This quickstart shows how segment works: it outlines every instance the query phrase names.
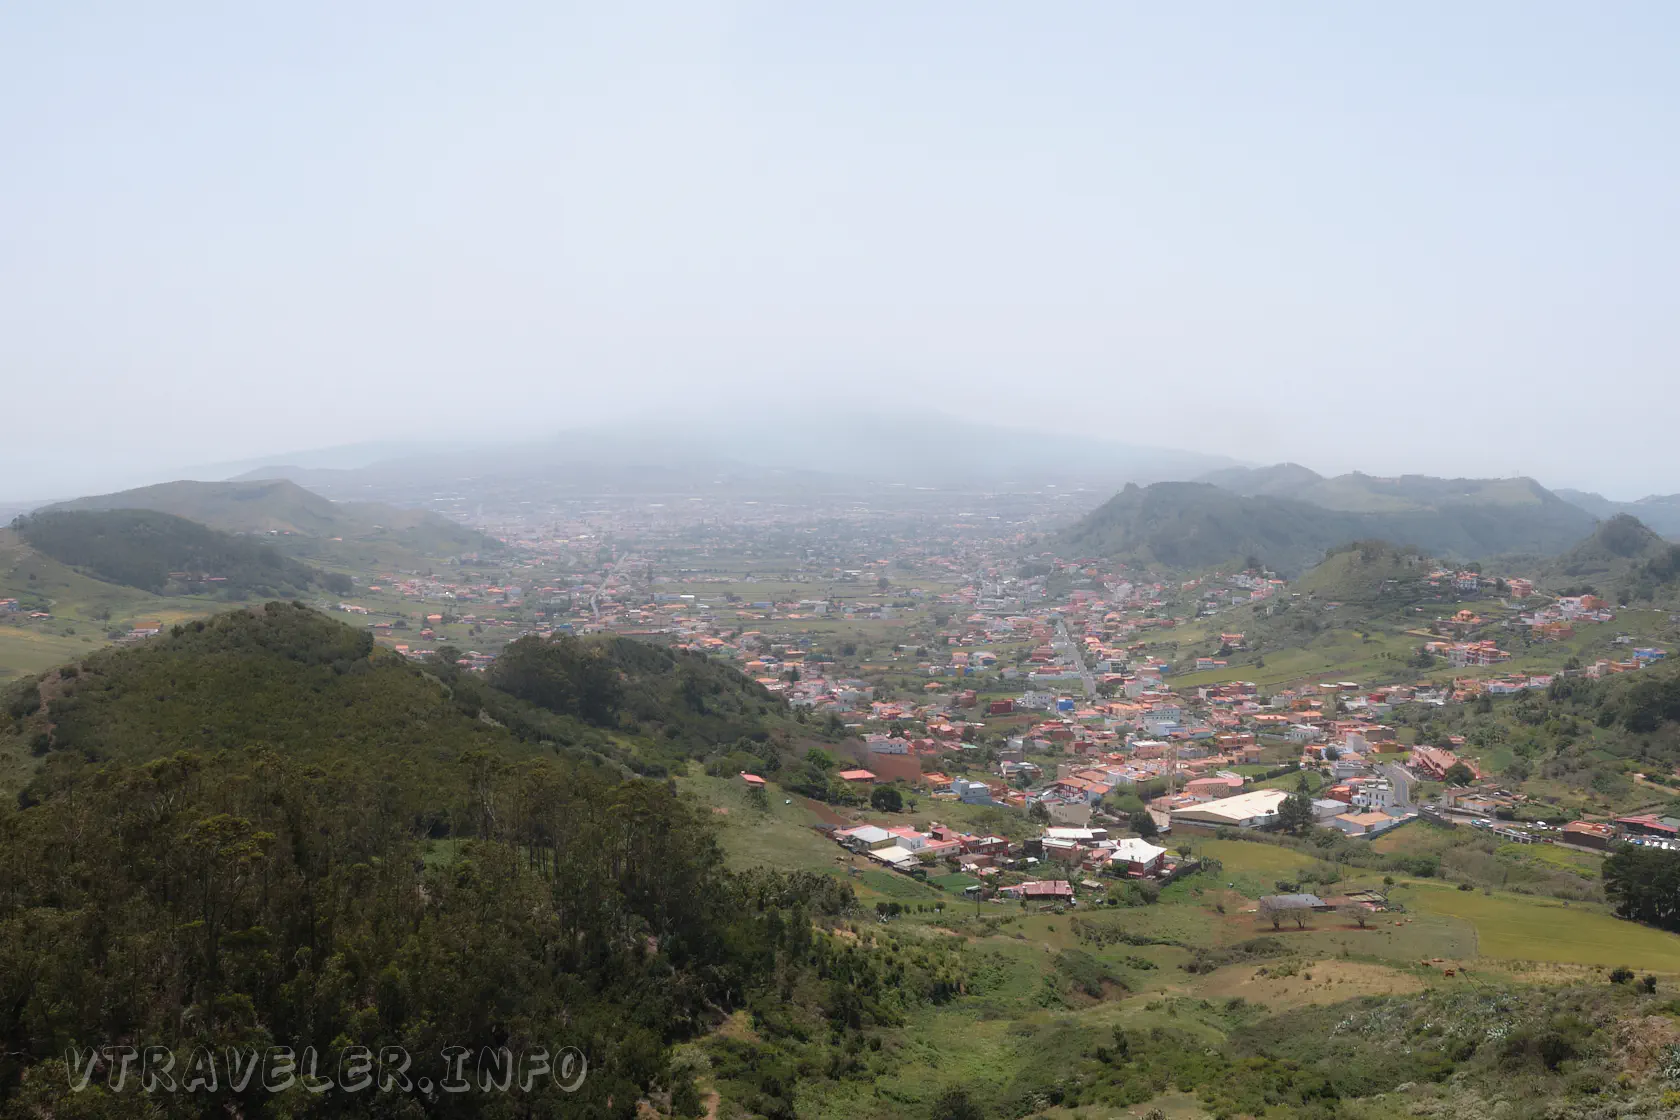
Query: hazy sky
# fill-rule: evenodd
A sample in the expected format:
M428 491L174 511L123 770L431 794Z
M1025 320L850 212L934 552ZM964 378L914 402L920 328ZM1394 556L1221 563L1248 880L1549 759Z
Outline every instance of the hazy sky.
M0 498L46 496L125 483L173 466L360 440L532 433L639 411L818 402L816 408L930 410L1345 471L1528 475L1625 497L1680 488L1673 432L1679 408L1680 8L1671 3L709 4L289 3L271 4L9 4L0 17Z

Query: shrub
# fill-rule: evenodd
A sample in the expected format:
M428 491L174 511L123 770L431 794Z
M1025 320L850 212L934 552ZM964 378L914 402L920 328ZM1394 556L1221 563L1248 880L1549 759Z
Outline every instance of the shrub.
M954 1086L945 1090L934 1103L931 1113L931 1120L984 1120L984 1113L981 1107L971 1099L966 1090Z

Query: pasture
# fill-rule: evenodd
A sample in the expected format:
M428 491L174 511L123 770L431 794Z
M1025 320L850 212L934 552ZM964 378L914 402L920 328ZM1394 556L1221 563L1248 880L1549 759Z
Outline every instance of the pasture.
M1486 895L1478 891L1461 891L1446 885L1418 883L1415 890L1406 891L1406 904L1423 914L1454 916L1469 922L1475 930L1479 955L1489 958L1646 969L1680 973L1680 936L1615 918L1601 907L1502 893Z

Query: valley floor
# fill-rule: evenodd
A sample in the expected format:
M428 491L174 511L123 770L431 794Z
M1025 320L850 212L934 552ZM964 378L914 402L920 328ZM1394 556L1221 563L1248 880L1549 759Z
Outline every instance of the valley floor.
M981 965L963 996L943 1006L918 1008L870 1060L868 1077L802 1079L798 1115L839 1120L924 1114L934 1096L952 1084L972 1087L976 1099L1015 1101L1019 1115L1074 1118L1166 1116L1180 1118L1247 1115L1210 1105L1219 1093L1191 1076L1133 1103L1058 1108L1054 1085L1090 1080L1096 1056L1117 1027L1137 1038L1164 1031L1217 1048L1253 1044L1253 1032L1277 1016L1293 1016L1299 1029L1332 1034L1344 1019L1362 1009L1399 1000L1417 1009L1454 1001L1544 1000L1520 993L1630 991L1609 983L1608 970L1622 966L1657 978L1658 993L1640 1005L1656 1033L1680 1040L1671 996L1680 977L1680 937L1615 919L1604 907L1502 891L1468 891L1430 879L1400 878L1390 890L1397 909L1373 915L1367 929L1335 914L1314 914L1306 929L1274 928L1255 914L1255 898L1317 862L1287 847L1242 840L1179 838L1220 866L1167 887L1156 905L1046 911L997 902L978 903L894 872L862 866L813 827L854 816L771 789L766 808L754 808L736 783L691 776L683 784L723 819L722 839L733 863L815 871L850 881L862 905L857 935L908 947L962 945ZM1536 1085L1514 1084L1504 1107L1462 1089L1421 1082L1344 1103L1338 1117L1469 1116L1470 1100L1503 1116L1524 1116L1523 1094L1542 1092ZM1349 868L1337 891L1381 884L1381 874ZM1101 980L1088 991L1068 982L1071 960ZM883 922L873 913L879 900L901 903L902 915ZM741 1086L723 1082L724 1116ZM905 824L944 809L927 804Z

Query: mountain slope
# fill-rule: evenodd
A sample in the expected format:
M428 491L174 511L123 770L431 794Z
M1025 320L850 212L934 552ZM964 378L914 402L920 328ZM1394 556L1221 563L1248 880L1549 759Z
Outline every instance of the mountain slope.
M1590 531L1592 521L1578 517L1583 507L1525 477L1483 479L1445 478L1424 475L1374 476L1357 471L1326 478L1296 464L1287 463L1261 468L1234 468L1205 475L1198 479L1246 496L1263 495L1292 498L1331 509L1364 513L1435 511L1463 506L1549 509L1551 516L1582 524L1582 534ZM1577 507L1569 510L1558 509L1559 504Z
M209 482L178 481L104 495L85 497L47 507L45 511L82 510L151 509L194 520L225 532L293 534L306 537L388 541L424 554L439 555L497 549L500 543L430 512L367 502L334 502L283 478L258 481Z
M503 485L547 485L578 492L654 493L721 492L717 486L774 493L853 493L891 483L959 489L1044 485L1114 487L1126 482L1185 478L1232 464L1225 456L1131 444L1103 437L1018 429L935 414L882 411L813 424L801 413L744 407L716 417L646 418L635 423L580 428L545 439L474 447L448 446L426 454L397 457L354 470L297 469L280 465L251 471L244 479L285 477L337 496L368 495L409 500L469 476Z
M1595 493L1573 490L1561 489L1556 491L1558 496L1604 520L1619 514L1626 514L1638 519L1654 532L1671 539L1680 538L1680 495L1649 496L1633 502L1615 502Z
M1232 467L1202 475L1193 481L1211 484L1244 496L1299 497L1302 492L1314 484L1324 480L1322 476L1306 467L1287 462L1259 468Z
M342 1073L346 1047L402 1047L416 1058L458 1045L472 1054L577 1048L562 1077L531 1076L504 1094L464 1093L445 1112L456 1117L499 1117L512 1099L529 1115L631 1117L651 1089L693 1084L670 1073L670 1044L705 1033L777 977L785 1000L792 969L807 970L812 920L851 908L851 888L822 876L733 875L723 867L714 816L664 783L629 779L517 741L509 731L463 707L455 691L352 630L298 606L272 603L258 610L229 612L137 649L103 652L0 695L0 757L33 759L39 767L0 827L0 1108L8 1116L157 1116L106 1089L102 1073L79 1096L60 1056L103 1036L223 1055L228 1047L314 1047L327 1077ZM217 1087L180 1115L271 1115L275 1099L261 1079L241 1083L225 1069ZM337 1097L327 1112L343 1116L435 1114L438 1097L416 1084L386 1087L377 1099ZM802 936L781 947L785 928Z
M315 584L341 593L349 591L349 578L322 573L284 556L264 542L223 533L187 519L141 508L112 510L43 512L17 519L12 526L28 545L45 555L103 581L160 595L210 594L237 601L255 596L290 597Z
M1541 573L1542 584L1556 591L1591 586L1598 594L1620 600L1668 599L1680 593L1680 545L1671 544L1631 515L1620 512L1601 524L1590 537L1549 563Z
M1205 483L1160 483L1147 487L1129 486L1058 537L1055 544L1063 553L1114 556L1176 568L1199 568L1254 557L1273 570L1294 574L1318 559L1330 547L1361 535L1362 522L1354 516L1321 509L1303 502L1269 497L1242 497Z
M42 611L84 622L129 619L169 605L169 600L138 589L108 582L83 573L31 547L14 528L0 529L0 598L16 598L24 612Z
M1395 481L1406 496L1400 507L1381 510L1338 509L1295 498L1264 495L1245 496L1208 483L1162 483L1144 488L1130 486L1055 539L1055 547L1065 552L1125 557L1183 568L1199 568L1254 556L1282 573L1297 573L1316 563L1329 548L1365 538L1401 541L1440 556L1474 559L1515 552L1552 555L1576 543L1594 528L1591 517L1527 480L1511 480L1498 491L1493 486L1461 487L1461 480L1364 480L1368 483ZM1495 503L1483 499L1499 491L1513 500ZM1433 492L1434 506L1418 504ZM1385 491L1378 486L1367 491L1379 498Z
M48 682L50 704L15 734L48 733L50 751L131 763L148 761L187 744L197 750L276 751L293 758L322 758L355 743L360 750L378 750L405 767L424 767L481 739L512 749L513 738L460 712L444 689L398 655L375 647L370 636L302 607L274 602L261 609L232 611L177 627L174 633L135 648L103 650L89 655L73 679Z

